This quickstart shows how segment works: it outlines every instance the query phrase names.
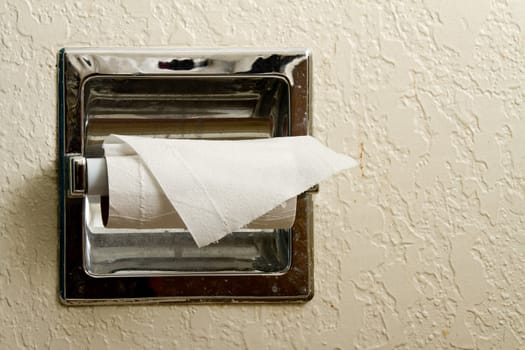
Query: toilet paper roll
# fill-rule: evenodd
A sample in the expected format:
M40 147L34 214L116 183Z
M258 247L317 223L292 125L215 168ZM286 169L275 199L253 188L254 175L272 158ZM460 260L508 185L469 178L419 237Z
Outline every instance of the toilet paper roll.
M228 141L165 139L112 135L103 144L107 163L109 195L109 210L108 227L133 227L144 228L170 221L170 225L177 221L187 227L199 248L218 240L227 234L236 231L280 205L295 197L315 184L335 173L358 164L352 158L332 151L310 136L287 137L253 140Z
M112 157L109 173L106 158L87 158L87 189L88 195L109 196L108 177L110 173L112 186L111 205L107 212L103 213L102 217L109 217L106 228L185 228L184 223L165 195L160 187L138 156ZM296 196L281 204L248 224L245 228L254 229L286 229L292 227L295 220L296 206Z

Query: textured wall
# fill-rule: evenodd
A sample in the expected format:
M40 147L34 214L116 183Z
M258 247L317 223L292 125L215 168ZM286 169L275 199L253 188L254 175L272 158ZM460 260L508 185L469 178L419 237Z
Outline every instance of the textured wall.
M525 1L501 0L282 1L155 1L44 1L0 0L0 161L0 348L104 349L167 348L194 349L412 349L416 348L525 349ZM314 53L314 134L335 149L361 159L361 167L324 182L316 199L316 297L307 305L141 306L64 308L57 302L57 199L55 155L56 125L55 53L62 46L162 46L215 47L219 46L310 47Z

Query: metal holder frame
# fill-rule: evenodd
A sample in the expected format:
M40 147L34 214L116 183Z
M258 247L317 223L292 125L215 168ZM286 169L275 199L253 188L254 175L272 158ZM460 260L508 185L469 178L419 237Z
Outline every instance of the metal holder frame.
M221 273L173 273L102 277L93 276L86 270L85 193L85 166L84 157L91 152L89 121L84 114L83 87L88 80L99 77L135 78L148 77L173 78L181 77L196 78L202 77L221 78L258 78L272 76L285 79L289 87L289 121L285 128L286 134L292 136L307 135L310 129L311 89L311 58L308 50L296 49L264 50L198 50L142 49L62 49L58 55L58 113L59 137L58 141L59 179L60 277L60 299L66 304L118 303L131 302L148 303L171 302L260 302L309 301L313 296L313 224L311 192L316 192L316 187L298 196L296 221L291 231L290 248L290 264L286 270L278 273L237 274ZM132 124L138 120L128 120Z

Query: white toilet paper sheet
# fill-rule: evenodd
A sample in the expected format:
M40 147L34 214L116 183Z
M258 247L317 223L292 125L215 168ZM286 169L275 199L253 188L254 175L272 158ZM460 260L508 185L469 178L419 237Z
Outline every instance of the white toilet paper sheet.
M120 154L119 149L108 151L112 156L107 156L107 160L100 160L96 158L88 159L88 193L95 194L109 195L110 201L108 216L107 228L135 228L140 229L175 228L186 228L186 226L174 208L153 176L139 156L135 155L115 155ZM295 220L296 204L296 196L285 202L249 223L246 227L252 229L286 229L292 227ZM100 184L105 182L105 186Z
M130 136L112 135L103 142L108 170L109 199L110 203L108 227L161 227L169 220L180 220L192 235L198 247L205 246L239 229L301 193L326 178L340 171L358 165L353 159L328 149L312 137L306 136L233 141L166 139ZM125 176L126 172L140 174L144 176ZM137 213L127 217L124 213Z

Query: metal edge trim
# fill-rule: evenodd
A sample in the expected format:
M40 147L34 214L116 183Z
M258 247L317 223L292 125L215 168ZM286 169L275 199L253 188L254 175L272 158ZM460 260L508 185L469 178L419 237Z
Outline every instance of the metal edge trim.
M58 149L58 167L59 171L58 178L58 192L59 206L58 215L59 243L60 248L59 251L59 293L62 300L66 300L65 277L65 211L64 194L65 186L64 182L65 170L64 168L65 164L64 154L65 148L64 142L65 120L64 81L64 65L65 47L59 50L57 57L58 63L57 89L58 91L58 104L57 108L58 118L58 136L57 140L58 144L57 151Z

